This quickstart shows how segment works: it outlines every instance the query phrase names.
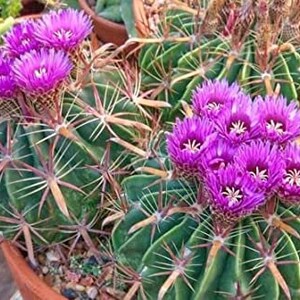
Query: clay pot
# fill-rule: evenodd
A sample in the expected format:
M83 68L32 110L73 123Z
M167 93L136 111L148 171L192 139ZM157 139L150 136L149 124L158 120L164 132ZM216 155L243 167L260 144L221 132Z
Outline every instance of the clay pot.
M12 275L21 294L24 300L44 300L48 299L55 300L68 300L61 295L57 293L43 281L39 278L29 266L22 255L17 248L13 246L9 241L3 241L0 246L10 270Z
M128 38L128 35L125 26L121 24L115 23L99 16L91 9L86 0L78 0L80 7L92 18L94 25L94 30L97 36L101 42L106 43L112 43L120 46L124 44ZM140 37L144 37L148 35L147 19L145 14L143 0L133 0L132 2L135 21L136 26L138 33Z

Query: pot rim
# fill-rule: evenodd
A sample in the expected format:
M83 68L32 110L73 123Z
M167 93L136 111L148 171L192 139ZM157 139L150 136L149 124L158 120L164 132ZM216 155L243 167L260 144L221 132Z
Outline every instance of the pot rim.
M3 253L8 266L19 290L24 300L45 300L45 295L47 295L47 299L56 300L68 300L64 297L58 293L49 286L41 279L37 276L35 272L31 269L25 259L17 248L9 241L4 241L0 243L0 247Z
M126 28L124 24L120 24L106 19L100 16L88 5L87 0L78 0L79 5L91 18L94 22L94 30L97 35L99 39L106 43L112 42L118 46L120 46L124 44L128 38L128 34ZM138 36L143 38L148 37L149 33L148 27L148 22L144 8L144 4L142 0L132 0L133 13L135 21L135 26L137 30Z

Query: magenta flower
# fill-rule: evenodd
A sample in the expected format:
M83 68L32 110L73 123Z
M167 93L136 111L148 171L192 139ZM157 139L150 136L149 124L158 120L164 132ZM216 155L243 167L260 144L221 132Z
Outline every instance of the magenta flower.
M4 118L10 117L19 113L19 107L16 101L15 102L17 88L14 79L12 75L11 69L12 59L7 57L3 52L0 52L0 116Z
M242 145L235 157L235 162L241 172L246 175L253 184L257 186L259 191L265 193L268 197L275 193L281 181L283 175L284 169L285 164L281 154L277 146L270 143L269 142L265 143L259 140L260 141L253 141L248 145Z
M199 167L202 174L204 174L210 171L214 172L219 170L220 169L225 168L232 163L234 154L235 154L237 149L223 139L218 139L211 143L210 144L204 152L201 158Z
M177 170L181 172L186 176L196 176L199 172L199 162L204 151L207 147L216 137L213 126L208 119L201 119L196 116L191 118L187 118L182 121L181 120L177 120L174 126L172 133L168 134L167 139L167 150L172 162Z
M5 44L5 48L9 54L13 57L18 57L23 54L31 50L35 49L39 49L40 43L36 40L34 36L35 28L35 22L31 20L27 20L15 25L14 25L10 31L3 37Z
M206 182L206 188L210 197L210 205L216 219L226 224L233 223L239 219L253 213L257 208L265 203L265 198L263 193L258 193L256 187L250 179L238 171L236 166L233 165L213 173L208 174Z
M13 97L16 91L16 85L11 71L12 59L9 58L4 54L0 52L0 99L3 100L7 100Z
M239 145L244 142L254 139L258 136L258 127L253 114L253 110L251 98L245 95L240 94L238 98L232 103L230 110L216 120L216 128L219 132L221 137L228 141L229 143Z
M72 68L72 64L66 53L62 51L57 51L54 49L49 50L43 48L38 51L33 50L23 55L18 59L15 60L12 68L15 78L17 84L23 91L32 95L38 95L48 93L60 87L63 82L68 78Z
M67 9L61 9L57 11L53 11L49 13L44 15L41 20L37 22L35 34L36 38L44 45L52 48L64 50L68 52L71 52L76 49L91 32L92 30L92 24L90 19L83 11L77 12L79 11L69 8Z
M11 69L12 59L7 56L8 55L4 53L3 49L0 48L0 75L5 76L10 74L11 73Z
M199 116L206 116L211 119L216 119L226 111L229 110L234 100L239 97L239 94L242 93L239 86L235 83L231 85L225 80L217 81L219 80L212 81L210 80L203 83L202 86L198 87L193 94L192 102L193 112Z
M266 96L263 100L260 96L255 100L254 105L254 109L256 117L257 116L261 138L268 140L272 142L276 142L280 144L284 144L288 141L292 141L298 136L300 136L300 112L296 102L292 102L289 104L287 104L287 99L281 96L277 97Z
M282 183L279 190L279 194L282 200L291 204L300 204L300 145L292 144L287 146L284 152L284 156L286 164L283 176Z
M9 75L10 76L4 76L0 75L0 100L6 100L10 99L14 97L16 90L16 86L13 77Z

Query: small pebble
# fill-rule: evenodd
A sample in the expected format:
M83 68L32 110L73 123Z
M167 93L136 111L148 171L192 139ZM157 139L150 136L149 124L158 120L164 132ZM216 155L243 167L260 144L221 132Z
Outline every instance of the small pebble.
M88 288L86 292L89 298L91 299L95 299L97 297L98 293L98 291L96 287L92 286Z
M76 283L75 288L76 290L81 292L84 291L85 291L85 287L81 285L77 284Z
M43 255L41 254L37 256L37 258L38 262L42 265L44 265L46 261L46 257Z
M63 275L64 273L63 266L59 266L58 271L59 276L60 275Z
M65 277L67 281L72 281L70 282L78 283L81 277L81 275L76 273L69 270L67 270L65 274Z
M46 254L46 256L48 260L48 261L52 262L56 262L60 261L60 258L58 254L53 251L48 251Z
M69 289L75 289L75 284L73 282L69 282L66 284L66 288Z
M42 273L45 275L49 272L49 268L45 266L42 268Z
M62 282L62 281L59 275L55 275L54 278L56 284L58 284Z
M91 256L87 259L87 263L91 265L98 265L98 263L97 258L93 255Z
M80 285L86 286L90 286L94 283L94 279L90 276L87 276L83 278L80 280Z
M70 300L72 300L76 299L77 295L78 296L77 292L72 289L68 288L64 288L61 293L63 296Z
M52 278L54 277L50 275L52 274L47 273L49 274L44 275L43 280L45 282L50 286L52 286L56 284L55 279L56 278Z

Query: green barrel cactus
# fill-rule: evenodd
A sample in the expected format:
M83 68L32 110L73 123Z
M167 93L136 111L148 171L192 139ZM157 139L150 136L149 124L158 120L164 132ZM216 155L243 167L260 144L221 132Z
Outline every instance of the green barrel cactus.
M208 149L200 150L208 143L205 139L211 132L201 133L202 128L209 125L193 119L209 118L216 126L221 140L229 141L235 156L238 151L231 143L239 146L250 141L240 139L248 129L244 126L246 121L240 116L251 107L253 129L263 118L268 132L271 126L278 134L283 132L275 113L290 102L299 116L296 101L299 97L299 29L299 14L296 13L298 2L276 1L210 1L206 8L194 3L192 11L167 10L160 23L157 35L140 40L143 46L139 54L139 65L141 72L141 89L153 99L166 102L172 106L162 111L162 123L144 146L138 157L131 160L136 173L122 181L123 194L118 198L115 215L107 219L120 218L113 230L112 239L114 251L122 273L130 284L125 299L237 299L300 299L299 230L299 196L295 194L296 202L285 201L285 192L264 196L264 204L247 213L246 203L239 218L232 212L224 211L224 206L218 204L219 194L230 196L234 203L240 203L239 192L230 189L220 190L206 187L216 180L214 175L207 176L211 167L208 163L198 170L196 166L204 160L212 160L211 164L220 168L220 161ZM229 94L223 86L217 93L214 85L220 83L238 84L255 103L242 100L227 116L222 106L240 92L236 90ZM291 158L286 149L283 156L289 166L293 163L299 167L299 158ZM186 122L177 120L172 133L167 133L170 124L178 115L184 115ZM266 170L255 169L250 172L264 181ZM231 171L220 171L223 182L229 180ZM271 164L274 171L272 178L280 167L275 158ZM271 139L271 144L278 144L278 140L263 135L262 141ZM244 165L234 157L236 170ZM188 135L190 129L190 137L182 140L175 134ZM265 157L259 150L254 157ZM294 144L299 136L299 131L292 139ZM214 110L223 112L216 116L212 115ZM226 148L221 141L220 154ZM280 147L287 148L285 142L280 141ZM206 95L196 96L206 89ZM248 146L261 149L258 144ZM292 185L297 183L284 179ZM189 157L183 150L190 151ZM231 132L236 132L233 140ZM290 170L286 169L286 177ZM299 174L294 179L299 180Z
M27 20L23 23L15 25L4 37L4 43L0 55L0 187L1 192L0 209L0 230L6 239L14 241L27 250L31 264L37 265L34 253L34 247L66 242L76 237L73 248L78 240L82 238L93 252L99 253L91 237L97 233L109 234L99 229L99 219L105 213L98 208L107 205L107 199L119 192L117 182L129 160L128 155L124 155L120 144L135 143L135 137L151 130L140 113L143 108L130 101L130 92L125 84L129 73L125 73L125 68L120 70L111 53L104 46L91 56L89 44L83 41L91 30L91 21L81 12L68 9L50 12L37 21ZM76 19L77 23L72 25L67 33L63 21L64 17ZM50 35L51 41L43 31L58 30L57 39ZM49 17L55 19L55 23L48 23ZM64 43L65 33L70 35ZM26 39L28 43L21 43Z
M254 299L262 297L266 299L298 299L300 280L299 251L299 209L287 207L274 200L261 211L246 218L231 227L220 228L208 208L199 201L199 186L181 179L172 178L168 166L162 163L167 159L160 151L155 159L146 161L137 171L142 173L125 179L123 183L127 205L122 218L115 228L112 237L116 256L125 273L134 274L131 278L133 283L128 293L137 294L139 299Z

